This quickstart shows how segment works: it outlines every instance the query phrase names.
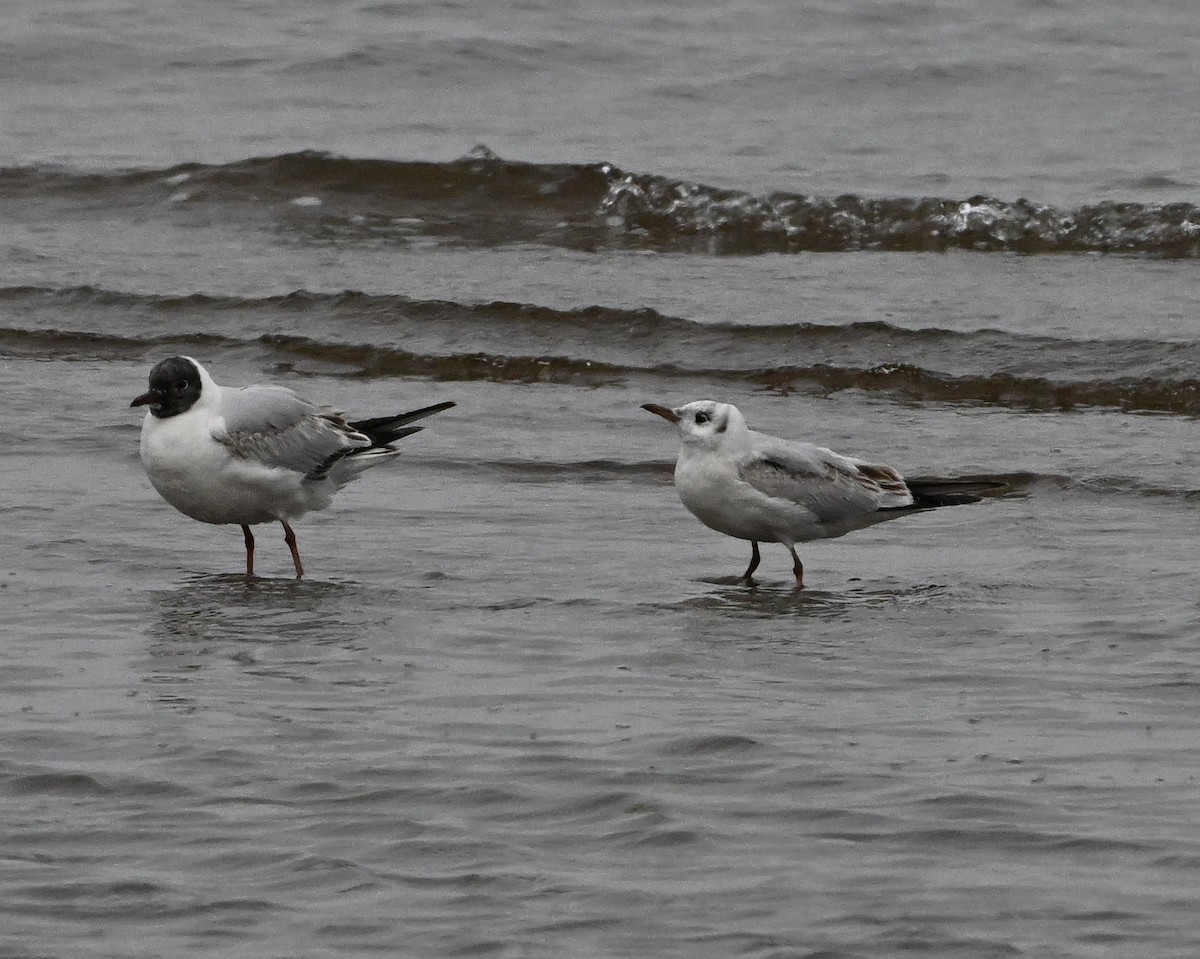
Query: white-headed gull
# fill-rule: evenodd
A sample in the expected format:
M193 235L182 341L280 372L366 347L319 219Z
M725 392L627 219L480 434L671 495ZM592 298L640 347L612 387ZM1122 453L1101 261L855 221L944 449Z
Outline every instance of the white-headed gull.
M231 388L218 385L200 363L189 357L177 356L160 361L149 373L149 390L133 400L130 406L147 406L140 441L141 461L153 486L166 501L189 517L208 523L241 525L245 539L247 575L253 575L254 543L251 525L280 521L298 578L304 573L291 520L328 506L335 492L366 469L399 455L392 443L423 428L408 424L456 405L450 401L396 415L351 421L330 407L313 405L285 387L265 385Z
M750 430L738 408L728 404L703 399L672 409L654 403L641 407L676 424L682 441L674 473L675 486L684 505L705 525L721 533L751 542L753 554L742 579L749 583L760 562L759 542L781 542L791 553L797 588L803 587L803 567L794 547L798 543L841 536L848 532L925 509L979 501L978 493L1003 488L1002 483L959 480L906 481L896 469L848 457L809 443L786 440Z

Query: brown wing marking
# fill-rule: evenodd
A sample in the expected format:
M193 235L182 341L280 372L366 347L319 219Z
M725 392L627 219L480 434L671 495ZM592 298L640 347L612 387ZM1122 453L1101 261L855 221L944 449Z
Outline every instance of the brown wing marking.
M895 470L890 467L854 461L857 472L855 478L864 486L872 490L876 489L898 495L903 495L909 492L903 477Z

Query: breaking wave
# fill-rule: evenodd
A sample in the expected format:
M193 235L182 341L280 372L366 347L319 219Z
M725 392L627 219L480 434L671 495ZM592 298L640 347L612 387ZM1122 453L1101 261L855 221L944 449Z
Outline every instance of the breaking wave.
M414 243L419 240L474 246L534 243L580 249L621 248L739 254L862 251L922 252L960 250L1033 254L1089 252L1181 258L1200 257L1200 210L1191 203L1155 204L1107 201L1061 209L1022 198L817 196L788 193L759 194L620 169L611 163L529 163L502 159L482 146L455 161L435 162L357 159L310 151L215 164L185 163L163 169L86 172L42 166L0 169L0 198L53 197L59 201L180 211L220 207L223 216L271 217L280 227L313 241Z

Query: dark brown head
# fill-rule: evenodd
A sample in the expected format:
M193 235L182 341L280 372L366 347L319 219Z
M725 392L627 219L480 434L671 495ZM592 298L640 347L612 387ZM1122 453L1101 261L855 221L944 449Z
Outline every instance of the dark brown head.
M186 412L199 400L202 389L202 378L198 365L189 357L175 356L161 361L153 367L149 375L149 390L131 401L131 407L146 405L155 418L166 418Z

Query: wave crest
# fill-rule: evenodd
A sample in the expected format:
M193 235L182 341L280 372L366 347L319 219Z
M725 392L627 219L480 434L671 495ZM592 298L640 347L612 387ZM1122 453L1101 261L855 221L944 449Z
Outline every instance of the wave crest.
M610 247L739 254L850 251L921 252L959 250L1032 254L1095 252L1200 258L1200 209L1191 203L1149 204L1107 201L1064 209L1022 199L922 197L869 198L849 193L835 197L780 193L762 195L645 173L627 173L610 163L533 163L505 160L481 145L455 161L439 162L349 158L312 150L218 164L186 163L164 169L81 173L55 167L0 168L0 200L33 196L116 206L164 207L221 205L225 216L236 216L238 208L274 213L287 229L317 240L409 243L421 235L443 243L483 246L534 243L580 249Z

